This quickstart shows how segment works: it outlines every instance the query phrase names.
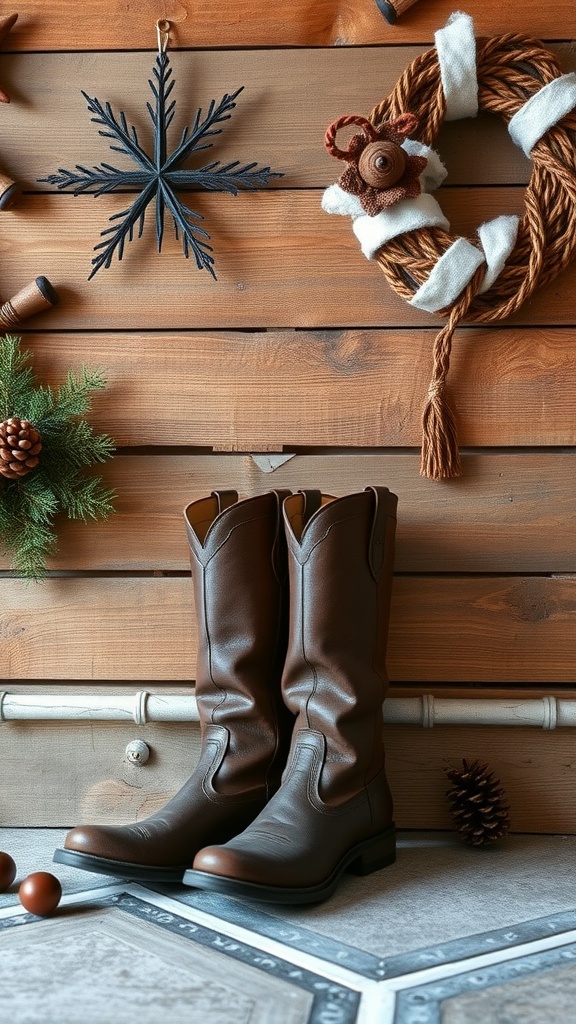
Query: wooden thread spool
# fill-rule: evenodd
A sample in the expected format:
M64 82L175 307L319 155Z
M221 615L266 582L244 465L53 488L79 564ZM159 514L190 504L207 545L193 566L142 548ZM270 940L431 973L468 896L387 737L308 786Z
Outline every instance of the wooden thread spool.
M34 315L48 310L58 303L58 297L53 287L46 277L40 276L24 287L12 298L3 303L0 309L0 326L10 329L16 327L24 320Z
M5 175L0 174L0 211L11 208L21 196L22 192L21 186L14 182Z
M389 24L395 24L397 18L406 12L417 0L376 0L377 7Z

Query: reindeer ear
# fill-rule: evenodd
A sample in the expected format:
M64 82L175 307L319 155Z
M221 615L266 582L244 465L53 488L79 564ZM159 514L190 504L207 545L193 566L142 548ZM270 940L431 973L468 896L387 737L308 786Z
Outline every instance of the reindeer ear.
M343 150L336 145L336 134L342 128L352 125L359 126L362 130L368 141L373 141L378 137L376 130L373 125L368 119L361 115L343 115L331 124L326 131L325 140L325 144L326 148L330 154L340 160L349 161L357 155L359 148L358 140L360 136L354 136L347 149Z
M410 113L406 113L387 123L387 137L399 143L403 141L416 131L419 123L419 118L415 115Z

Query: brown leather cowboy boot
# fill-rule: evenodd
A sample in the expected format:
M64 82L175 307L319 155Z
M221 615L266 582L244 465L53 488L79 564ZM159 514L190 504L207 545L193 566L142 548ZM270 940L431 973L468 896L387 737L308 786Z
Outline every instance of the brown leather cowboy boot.
M331 895L346 868L365 875L395 860L395 831L392 821L392 801L385 774L382 732L382 705L387 686L385 659L393 564L397 498L384 487L369 487L365 491L336 499L314 492L300 492L284 500L284 519L288 543L290 579L290 634L282 687L285 702L296 715L290 755L280 789L246 830L225 844L201 849L183 880L187 885L257 900L295 904L321 901Z
M281 700L280 685L288 634L288 589L286 547L281 520L281 501L289 492L272 492L240 501L235 491L223 491L190 504L184 514L190 549L199 640L196 692L202 735L201 755L196 771L165 807L144 821L122 826L79 826L72 830L53 860L96 872L144 880L179 880L199 849L207 844L224 842L251 823L279 785L287 754L293 719Z

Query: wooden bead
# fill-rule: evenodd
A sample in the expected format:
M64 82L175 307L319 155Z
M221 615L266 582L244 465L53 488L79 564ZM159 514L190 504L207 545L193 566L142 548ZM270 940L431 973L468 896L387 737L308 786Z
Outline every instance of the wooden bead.
M61 884L55 876L47 872L35 872L30 875L21 883L18 894L20 901L27 911L38 916L46 917L51 915L57 907L62 894Z
M395 143L386 140L382 140L367 144L360 156L358 167L360 176L368 185L381 190L392 187L403 176L406 166L406 156L403 149Z
M0 851L0 892L3 892L7 890L14 880L17 872L16 865L12 857L6 852Z

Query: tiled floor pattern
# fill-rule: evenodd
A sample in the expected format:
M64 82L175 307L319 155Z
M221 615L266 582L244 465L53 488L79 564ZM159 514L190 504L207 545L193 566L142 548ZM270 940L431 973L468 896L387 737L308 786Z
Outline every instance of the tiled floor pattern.
M62 879L65 895L54 917L42 920L24 912L17 900L17 883L0 898L0 1018L11 1024L308 1024L544 1024L576 1024L576 896L573 867L576 844L574 837L511 837L496 851L470 851L443 833L401 836L398 864L367 879L346 877L334 899L317 907L295 909L249 904L176 886L149 888L50 864L52 849L62 840L62 830L0 830L0 848L10 851L20 865L19 878L31 870L52 870ZM490 928L477 929L477 922L487 920L491 906Z

